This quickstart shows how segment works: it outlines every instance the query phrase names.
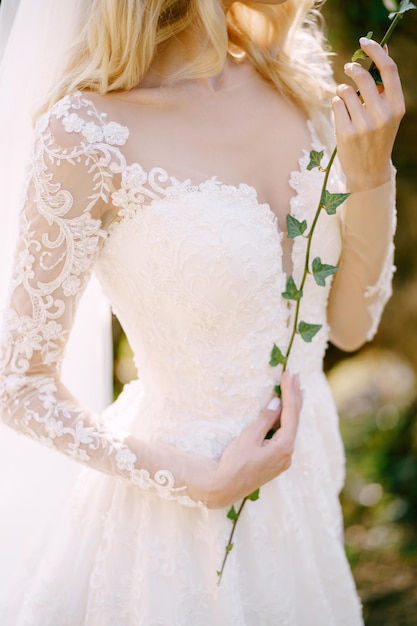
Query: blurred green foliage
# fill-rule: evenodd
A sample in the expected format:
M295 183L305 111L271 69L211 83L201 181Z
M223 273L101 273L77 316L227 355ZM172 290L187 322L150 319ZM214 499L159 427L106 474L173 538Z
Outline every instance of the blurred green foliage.
M414 215L417 204L417 91L416 70L417 48L417 11L412 11L400 23L389 44L390 53L399 66L406 98L407 113L401 125L394 151L393 160L398 169L397 180L398 228L396 238L396 271L393 297L386 309L379 332L371 347L356 355L346 355L332 348L326 358L331 380L342 379L343 397L338 403L347 458L347 476L342 498L346 532L346 548L363 601L367 626L416 626L417 618L417 393L415 382L411 377L406 390L403 384L405 379L417 370L417 222ZM375 39L381 38L387 28L389 11L380 0L328 0L324 8L328 38L335 52L334 66L337 82L346 82L342 67L357 46L357 39L371 29ZM389 349L394 358L387 358L373 346Z
M367 626L414 626L417 607L417 418L416 378L413 368L392 352L370 347L349 359L343 359L329 371L329 377L336 399L341 420L341 429L347 456L346 484L341 498L344 513L346 550L363 600Z
M411 524L411 530L416 529L417 519L417 398L413 403L403 411L398 421L398 425L392 433L387 433L386 441L383 441L381 448L386 452L379 455L378 462L376 466L378 473L384 477L384 482L388 491L399 496L405 504L403 514L399 516L399 520L406 524ZM412 539L410 547L417 551L417 533Z
M326 21L328 34L332 45L347 44L357 41L360 36L364 36L369 30L373 31L375 40L381 39L389 25L388 14L397 7L395 0L387 0L387 6L380 0L354 0L350 2L343 2L343 0L328 0L323 8L323 13Z

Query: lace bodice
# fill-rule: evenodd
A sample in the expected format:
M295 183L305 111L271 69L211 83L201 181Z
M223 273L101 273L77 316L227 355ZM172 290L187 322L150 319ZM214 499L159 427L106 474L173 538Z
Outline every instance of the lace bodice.
M254 187L243 183L229 186L210 176L200 182L173 177L162 167L145 168L127 158L133 139L123 120L111 119L87 95L77 93L60 101L37 125L25 205L23 209L9 306L4 319L1 359L1 407L3 419L15 429L96 468L145 489L187 505L204 502L217 461L228 442L253 420L269 399L280 372L268 365L272 343L286 348L293 308L281 295L287 281L283 264L284 236L279 215L259 199ZM100 417L78 403L60 381L61 362L79 299L94 267L132 345L144 390L140 403L141 426L125 432L122 425ZM320 218L312 254L336 265L340 257L342 236L346 253L341 259L352 273L352 285L342 274L335 285L338 311L348 297L350 308L361 311L369 332L375 329L389 290L392 269L392 201L388 186L367 194L369 216L378 209L387 215L381 244L374 252L360 239L345 233L356 232L353 216L362 194L348 200L342 230L339 216ZM331 281L322 289L309 276L302 305L302 319L325 326L310 344L297 337L289 366L301 370L307 387L320 370L330 330L325 318ZM307 172L308 154L306 150L290 180L292 213L296 218L311 220L319 198L322 175L318 170ZM298 281L303 268L306 240L300 236L295 241L286 265ZM321 149L310 125L312 146ZM354 270L359 257L362 264L360 271ZM337 189L341 183L333 179L332 186Z

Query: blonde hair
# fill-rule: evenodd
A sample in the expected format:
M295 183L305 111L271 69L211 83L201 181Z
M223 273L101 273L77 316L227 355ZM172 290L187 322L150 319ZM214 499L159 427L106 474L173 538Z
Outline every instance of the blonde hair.
M313 0L289 0L278 6L248 2L231 4L226 16L221 0L92 0L80 37L71 50L70 59L46 104L47 109L63 96L78 89L86 89L103 94L111 91L128 90L138 85L151 65L161 46L185 29L195 29L203 43L201 53L190 63L185 64L178 73L170 77L170 81L214 75L222 69L229 47L243 51L262 77L271 83L283 94L290 98L310 116L313 109L328 108L329 97L334 94L327 54L324 48L320 18Z

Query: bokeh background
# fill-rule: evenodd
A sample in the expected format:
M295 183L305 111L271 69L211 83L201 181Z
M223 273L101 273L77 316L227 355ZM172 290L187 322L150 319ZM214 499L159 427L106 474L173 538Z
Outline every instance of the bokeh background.
M363 603L367 626L417 626L417 285L417 11L410 11L398 26L389 44L389 52L399 65L406 97L407 111L396 142L393 160L398 170L398 217L396 267L393 296L387 307L377 336L374 341L355 353L345 354L330 345L326 360L326 369L338 404L347 458L347 480L342 496L346 531L345 538L347 551ZM379 0L328 0L324 7L327 35L335 54L333 63L337 81L344 82L343 66L358 46L358 38L373 29L375 39L381 39L388 26L388 8ZM115 322L115 391L136 374L131 362L130 350L125 338Z
M397 196L398 224L396 238L396 272L394 282L394 294L385 311L377 338L356 354L347 355L330 347L327 358L328 375L338 403L347 456L347 481L342 497L346 529L345 538L347 551L364 605L367 626L406 626L417 625L417 318L417 10L407 13L390 40L389 51L399 66L406 98L407 113L401 125L394 151L393 160L397 168ZM356 47L358 37L373 29L375 39L382 38L387 26L387 8L396 9L389 3L386 8L380 0L329 0L324 9L330 43L336 52L334 67L338 81L345 81L343 65Z

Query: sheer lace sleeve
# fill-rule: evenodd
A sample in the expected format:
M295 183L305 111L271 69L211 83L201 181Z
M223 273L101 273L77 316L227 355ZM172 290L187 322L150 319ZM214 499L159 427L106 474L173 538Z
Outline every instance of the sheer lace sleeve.
M380 187L361 192L353 193L343 205L341 217L342 229L342 253L339 264L339 270L335 277L329 303L329 320L331 328L331 340L340 348L350 350L359 347L364 341L372 339L376 332L385 305L392 293L392 279L394 271L394 247L393 240L396 224L395 199L395 171L392 167L392 176L390 181Z
M106 235L106 226L112 213L108 198L115 184L114 165L122 156L119 148L127 139L128 129L107 119L88 107L81 93L61 101L37 125L30 178L25 203L20 219L20 235L16 251L9 305L4 316L1 351L0 398L2 419L11 427L88 465L169 499L178 499L182 504L190 505L206 500L214 461L181 452L167 446L145 444L130 436L114 435L99 416L82 407L61 383L59 375L64 351L79 300Z

